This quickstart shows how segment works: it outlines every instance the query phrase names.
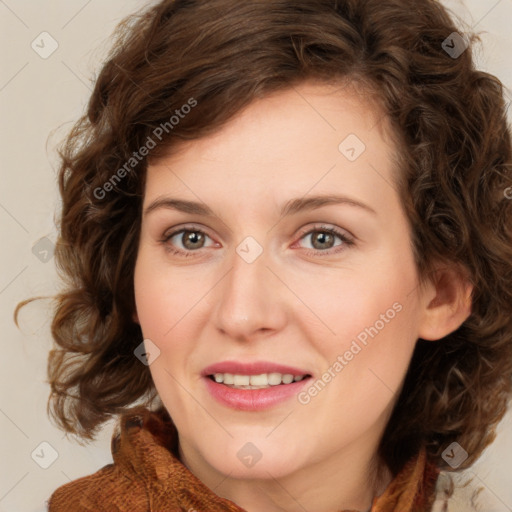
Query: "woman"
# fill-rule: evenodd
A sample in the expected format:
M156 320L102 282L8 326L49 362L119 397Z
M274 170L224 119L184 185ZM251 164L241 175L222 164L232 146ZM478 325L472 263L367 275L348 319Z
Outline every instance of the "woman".
M512 184L512 155L501 85L496 78L474 68L469 44L437 2L394 0L250 0L165 0L120 24L117 41L98 78L87 111L63 146L60 185L63 205L56 259L69 286L57 299L52 331L58 347L50 353L51 415L63 429L90 440L108 417L121 416L112 443L114 463L54 491L48 510L191 511L418 512L456 506L439 474L469 467L489 444L510 400L512 377L512 204L506 192Z

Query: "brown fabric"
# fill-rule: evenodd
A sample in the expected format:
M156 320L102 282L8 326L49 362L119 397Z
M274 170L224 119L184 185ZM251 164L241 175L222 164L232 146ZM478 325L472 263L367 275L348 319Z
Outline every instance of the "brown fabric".
M194 476L178 459L177 445L178 439L176 430L165 411L155 412L143 410L138 415L123 415L112 438L112 452L114 463L108 465L91 475L83 477L60 487L53 493L49 501L49 512L242 512L246 512L231 501L218 496ZM417 457L410 461L395 478L381 496L374 499L371 512L426 512L431 510L438 470L427 463L423 449Z

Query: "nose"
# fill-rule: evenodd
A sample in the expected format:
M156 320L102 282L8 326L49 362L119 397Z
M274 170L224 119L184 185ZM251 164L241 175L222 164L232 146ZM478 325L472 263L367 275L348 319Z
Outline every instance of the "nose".
M268 260L264 251L255 261L247 262L235 252L232 259L232 266L230 270L215 288L215 307L213 318L217 329L223 334L237 341L248 341L256 337L267 336L282 329L286 322L288 314L286 300L285 287L274 271L269 268Z

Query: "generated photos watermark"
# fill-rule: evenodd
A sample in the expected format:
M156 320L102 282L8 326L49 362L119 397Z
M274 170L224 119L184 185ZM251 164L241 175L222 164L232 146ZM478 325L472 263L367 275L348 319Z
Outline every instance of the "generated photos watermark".
M367 346L369 341L378 335L396 316L396 315L402 311L403 307L399 302L395 302L385 313L381 314L379 318L373 325L362 330L352 341L350 346L342 355L338 355L336 359L330 367L313 383L305 390L301 391L297 397L300 404L306 405L324 389L354 358L358 354Z
M197 106L197 102L192 96L180 109L176 109L168 121L164 122L152 130L152 135L148 136L145 142L138 150L133 152L131 157L100 187L96 187L93 192L94 197L99 200L105 199L107 193L114 190L116 185L118 185L145 157L149 155L150 151L155 148L158 143L162 141L165 135L170 133L192 109Z

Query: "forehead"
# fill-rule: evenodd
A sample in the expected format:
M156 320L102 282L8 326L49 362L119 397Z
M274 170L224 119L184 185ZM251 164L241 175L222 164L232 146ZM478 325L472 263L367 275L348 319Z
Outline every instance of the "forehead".
M349 126L355 131L375 130L391 147L396 142L396 135L392 129L381 98L373 86L356 78L346 78L340 77L330 82L309 79L288 88L270 93L261 98L252 101L249 105L229 119L223 126L213 133L194 140L186 140L176 139L162 148L158 148L157 155L153 160L149 154L149 164L154 165L160 160L172 157L178 158L193 146L193 152L202 151L211 152L212 146L238 134L245 135L247 130L253 132L253 140L261 139L261 132L256 138L256 129L268 122L278 119L285 125L288 118L293 126L292 113L294 118L309 121L312 131L329 132L337 132L341 135ZM307 125L302 125L306 134Z
M373 96L351 84L330 84L304 83L299 86L275 93L253 102L215 133L196 140L182 141L171 147L169 152L149 165L146 186L145 203L170 190L191 199L207 201L218 196L231 203L242 202L250 197L283 197L287 195L303 196L310 190L317 192L345 189L365 196L377 187L391 186L394 181L393 174L396 170L394 135L387 117Z

